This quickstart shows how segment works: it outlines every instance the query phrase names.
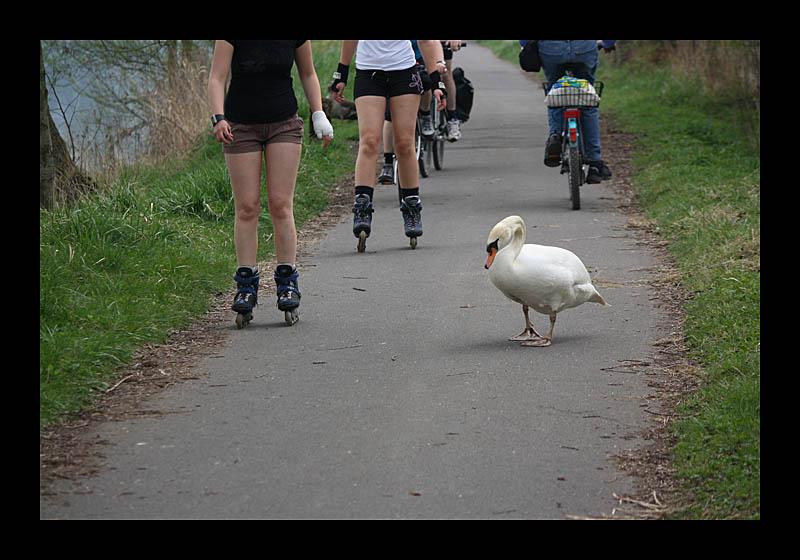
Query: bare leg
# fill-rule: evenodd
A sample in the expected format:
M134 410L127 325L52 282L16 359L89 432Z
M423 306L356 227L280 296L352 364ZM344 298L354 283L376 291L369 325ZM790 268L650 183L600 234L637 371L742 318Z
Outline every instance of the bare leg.
M287 143L275 143L267 145L265 152L268 205L273 225L276 263L294 263L296 259L297 235L293 212L293 203L294 193L302 147L301 144Z
M393 128L391 121L384 121L383 128L383 137L384 153L394 153L394 149Z
M416 125L416 117L421 97L417 94L408 94L393 97L389 99L391 110L394 133L394 144L395 152L398 163L398 173L400 177L400 184L405 188L410 189L419 187L419 169L416 157L416 148L414 140L414 132Z
M447 91L446 108L449 113L455 113L456 107L456 88L454 79L452 73L452 59L446 61L447 72L441 76Z
M377 96L361 96L355 100L356 107L358 114L359 138L359 151L356 163L355 174L355 185L374 187L376 178L376 162L380 152L383 134L383 127L386 104L386 98ZM394 126L395 116L393 112L392 117L396 147L397 130Z
M257 266L257 253L258 243L257 228L260 211L260 189L262 152L251 152L240 154L226 154L225 157L230 176L235 206L234 239L238 265L243 266Z

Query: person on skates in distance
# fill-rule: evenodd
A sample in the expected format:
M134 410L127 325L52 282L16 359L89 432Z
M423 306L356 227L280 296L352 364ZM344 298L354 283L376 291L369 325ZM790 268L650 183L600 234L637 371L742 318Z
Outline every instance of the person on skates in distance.
M410 40L343 40L339 65L333 82L334 99L341 103L344 99L342 94L348 78L350 62L356 53L356 76L354 86L354 95L359 125L359 150L355 171L355 192L353 233L359 239L358 250L363 253L371 228L376 161L381 151L383 125L387 100L391 111L394 137L394 148L397 160L402 202L401 206L406 234L411 240L412 247L416 247L416 238L422 235L421 216L421 204L419 194L419 172L414 143L416 117L423 89ZM418 44L428 68L436 70L430 73L440 111L445 106L444 87L440 83L440 73L446 70L439 41L419 40Z
M455 142L461 139L461 122L457 115L456 105L457 99L457 90L452 72L453 70L453 53L459 51L462 45L462 40L446 40L443 47L445 64L446 64L447 72L443 74L444 82L448 92L447 99L447 137L449 142Z
M262 158L265 162L268 204L274 230L274 242L277 264L274 277L277 286L278 308L286 313L286 319L290 324L296 321L300 297L296 264L297 236L293 213L293 197L302 147L303 121L297 114L297 102L292 88L291 67L295 64L310 108L314 129L318 138L325 138L324 148L333 137L333 128L323 112L320 86L313 63L311 45L309 40L216 40L208 87L215 138L222 143L232 187L235 208L234 237L238 265L234 278L238 289L231 308L237 312L237 325L239 329L252 319L252 309L257 303L257 294L260 277L257 262L258 237L257 228L261 208L260 193ZM226 96L225 83L230 71L231 82Z

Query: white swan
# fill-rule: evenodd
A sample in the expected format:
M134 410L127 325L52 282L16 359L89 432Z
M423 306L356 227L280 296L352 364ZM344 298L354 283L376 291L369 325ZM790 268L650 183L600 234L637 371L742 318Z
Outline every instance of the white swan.
M493 227L487 241L488 257L485 264L490 280L507 298L522 305L525 318L525 331L509 339L522 341L522 346L550 346L557 313L565 309L575 307L586 302L593 302L603 305L608 305L592 284L589 274L581 260L574 253L562 248L532 244L524 244L526 233L525 224L520 216L509 216ZM550 330L544 338L534 330L528 315L529 308L550 316Z

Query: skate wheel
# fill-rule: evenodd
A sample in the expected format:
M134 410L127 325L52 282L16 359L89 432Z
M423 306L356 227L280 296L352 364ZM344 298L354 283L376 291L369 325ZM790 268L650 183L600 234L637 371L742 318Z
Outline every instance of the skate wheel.
M294 325L295 323L299 321L299 315L297 310L285 311L285 322L290 326Z
M367 236L365 231L361 231L359 234L358 248L358 252L362 253L365 252L366 244L366 240Z
M241 329L246 326L252 318L252 314L248 313L238 313L235 320L237 329Z
M412 249L415 249L417 245L417 238L415 237L411 237L410 240L410 245Z

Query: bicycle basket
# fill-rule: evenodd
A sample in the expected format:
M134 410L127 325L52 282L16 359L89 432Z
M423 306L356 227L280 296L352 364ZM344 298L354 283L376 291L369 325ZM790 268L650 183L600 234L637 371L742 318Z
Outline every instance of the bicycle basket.
M576 106L595 107L599 106L600 97L603 87L602 82L595 82L594 87L590 84L585 85L589 87L575 87L568 85L559 86L555 85L545 97L545 101L548 107L557 107Z

